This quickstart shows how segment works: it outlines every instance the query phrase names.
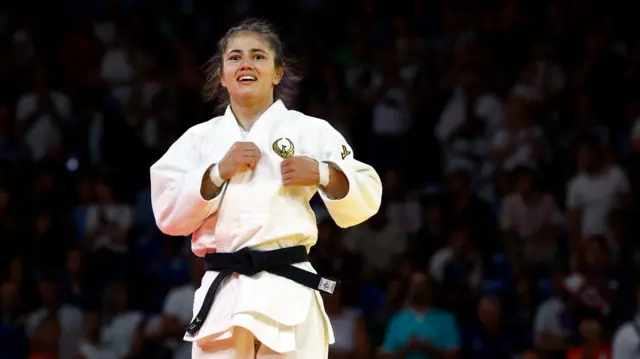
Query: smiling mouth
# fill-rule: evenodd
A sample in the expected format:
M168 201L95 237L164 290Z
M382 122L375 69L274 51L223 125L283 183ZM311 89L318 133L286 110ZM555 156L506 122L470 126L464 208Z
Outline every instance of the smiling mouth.
M254 82L258 79L257 78L253 76L245 75L246 76L242 76L237 79L238 82Z

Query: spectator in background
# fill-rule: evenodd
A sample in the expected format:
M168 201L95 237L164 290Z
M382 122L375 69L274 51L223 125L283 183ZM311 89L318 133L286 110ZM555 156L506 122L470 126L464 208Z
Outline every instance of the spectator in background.
M595 313L587 313L579 322L580 346L572 348L568 353L566 359L573 359L596 358L599 359L611 359L611 348L603 336L602 320L600 315Z
M445 221L442 205L438 199L434 198L430 198L426 200L422 210L423 216L422 224L420 230L409 238L409 243L408 252L414 266L418 268L427 268L430 259L437 250L446 244Z
M20 308L20 298L17 287L13 282L5 281L0 286L0 358L13 359L19 359L27 356L28 342L26 337L23 332L24 317L21 317Z
M583 93L579 93L572 98L572 106L570 116L572 122L570 127L566 127L564 132L559 136L560 147L565 150L570 150L581 143L582 139L591 137L598 141L601 145L609 145L610 141L610 131L608 127L598 122L589 96Z
M61 155L64 130L71 113L71 102L68 96L62 92L51 89L44 66L40 66L35 69L32 80L33 84L31 90L20 97L16 106L16 117L18 121L19 131L23 134L25 143L33 161L37 162L53 155Z
M566 274L561 271L555 273L553 280L553 295L548 299L542 302L539 306L536 313L533 327L534 343L537 350L539 350L544 357L554 358L563 356L564 350L568 348L571 332L566 320L569 308L567 302L570 296L564 286Z
M52 341L56 338L55 348L58 352L57 359L74 359L78 356L79 344L82 334L82 327L83 323L82 312L76 308L68 304L63 302L59 292L58 283L50 278L43 278L39 283L38 287L41 300L41 307L27 316L25 324L25 331L28 337L34 338L35 346L31 348L41 355L55 355L50 352L54 349L54 344Z
M403 230L407 234L412 234L418 231L421 227L422 215L422 209L419 202L407 193L407 184L403 179L400 171L396 170L388 170L382 176L383 190L388 200L386 208L386 214L390 222Z
M78 161L78 164L86 168L100 168L104 163L104 152L105 138L108 124L100 104L101 98L93 91L87 91L77 103L78 110L67 129L67 149L74 159Z
M388 67L383 69L381 86L379 90L382 94L373 106L372 133L373 132L371 157L377 159L376 167L382 170L389 169L390 166L399 164L403 167L407 163L398 163L405 160L401 157L395 156L395 153L402 153L406 152L408 148L407 143L404 139L411 127L411 112L409 111L406 91L406 87L395 66L392 64ZM393 148L393 152L388 150Z
M514 354L519 353L521 344L516 336L517 333L511 332L504 324L502 314L502 305L498 298L485 297L481 299L477 307L477 318L480 325L475 325L463 331L462 342L462 357L472 359L510 359Z
M204 273L204 264L201 258L195 257L191 257L190 262L190 281L182 285L172 288L166 296L162 311L162 322L161 337L165 339L165 345L175 352L174 359L189 359L191 356L191 343L183 341L184 329L192 319L193 313L192 306L196 290L200 287L200 282Z
M80 359L120 359L111 349L105 347L101 342L101 315L95 310L90 310L84 311L84 321L83 327L84 333L83 338L80 344Z
M447 309L463 316L466 315L480 292L482 284L482 273L483 263L481 257L470 242L468 227L460 226L450 232L448 245L439 250L432 256L429 266L429 274L439 285L441 289L439 294L443 299L443 304Z
M412 276L413 287L409 291L407 301L407 307L396 314L390 321L387 327L385 338L381 350L381 358L419 359L426 358L457 358L460 350L460 338L455 318L449 313L433 307L431 298L433 294L428 290L427 278L423 272L415 272Z
M54 316L46 316L40 321L32 339L30 345L29 355L26 359L54 359L63 358L63 356L59 356L61 331L60 325L57 318ZM67 356L67 358L75 358L75 356Z
M141 312L130 309L131 307L127 285L120 282L114 282L109 285L105 294L105 305L103 325L101 329L101 343L105 349L115 353L118 359L124 359L135 356L140 349L142 340L143 316Z
M103 55L100 65L100 75L105 84L109 87L111 96L117 100L124 108L128 107L132 95L131 90L131 84L134 79L136 67L140 58L140 54L133 45L131 36L127 29L121 28L115 28L115 37L113 42L108 42L105 44L106 50Z
M632 316L618 328L616 330L612 339L612 359L622 359L633 358L638 355L640 348L640 296L640 286L637 286L635 293L635 301L631 312Z
M625 283L620 280L619 275L612 266L612 259L610 247L606 244L606 239L602 237L593 237L585 240L582 250L572 254L574 264L572 269L573 273L565 280L565 286L568 290L581 305L601 313L601 315L608 316L615 314L619 314L619 310L622 303L620 300L619 294L624 288Z
M399 227L388 220L387 213L387 203L382 202L378 213L369 220L361 224L350 229L346 234L344 238L344 246L354 253L361 255L366 262L378 271L390 271L393 259L404 251L407 244L407 240L405 234Z
M491 253L501 246L498 242L495 219L490 206L473 191L472 182L472 174L466 169L459 169L450 173L446 178L447 192L444 198L443 205L447 228L452 228L462 224L467 226L473 237L473 247L485 254Z
M95 185L96 197L96 201L88 206L86 215L85 228L85 245L93 250L97 250L102 248L111 252L118 253L128 252L129 248L127 243L129 231L132 225L133 215L130 205L119 201L115 195L113 187L104 181L100 180Z
M469 71L459 74L459 83L451 97L441 113L440 119L435 129L436 136L440 141L444 149L445 161L445 168L451 169L454 164L462 162L466 164L474 175L474 180L483 180L484 174L480 171L484 166L486 157L489 151L489 141L503 124L504 120L503 106L498 97L488 91L477 72Z
M512 264L517 272L541 265L548 267L553 264L558 246L558 231L563 219L561 214L552 196L540 190L537 185L534 171L526 167L519 167L514 171L515 183L515 191L505 198L501 208L500 219L500 226L503 233L504 242Z
M357 310L345 307L341 289L333 295L323 295L323 300L330 321L333 329L336 341L329 349L329 358L334 359L363 359L370 358L370 349L364 320L361 313Z
M580 144L578 155L578 172L570 181L568 185L567 196L568 224L572 242L574 249L583 240L591 236L608 235L608 215L614 209L630 205L630 186L626 176L618 166L605 161L603 148L599 145L596 139L590 138Z
M89 279L91 274L87 268L88 264L87 254L81 248L73 247L68 251L65 266L65 271L61 287L63 291L65 301L78 308L86 308L91 305L95 305L99 299L99 295L98 291L99 283L91 282Z
M520 166L529 166L538 167L547 157L548 152L542 131L539 127L534 124L532 110L524 101L516 98L510 98L505 106L505 127L497 132L492 139L492 151L494 168L511 171Z

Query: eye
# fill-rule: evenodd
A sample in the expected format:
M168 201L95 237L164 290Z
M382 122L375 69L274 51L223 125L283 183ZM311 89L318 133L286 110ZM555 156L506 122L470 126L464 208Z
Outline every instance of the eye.
M231 55L229 58L230 61L236 61L240 60L240 56L238 55Z
M260 54L256 54L255 56L254 54L254 59L258 60L265 59L265 56Z

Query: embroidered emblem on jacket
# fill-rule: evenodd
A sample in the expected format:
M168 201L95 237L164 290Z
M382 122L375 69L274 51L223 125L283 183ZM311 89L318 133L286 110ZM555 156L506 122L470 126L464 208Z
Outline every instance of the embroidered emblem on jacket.
M285 159L293 156L295 152L295 147L291 140L287 138L280 138L273 143L272 148L276 154L278 154L281 158ZM288 141L288 146L287 144Z
M349 155L352 153L346 149L348 148L344 145L342 145L342 151L341 156L343 160Z

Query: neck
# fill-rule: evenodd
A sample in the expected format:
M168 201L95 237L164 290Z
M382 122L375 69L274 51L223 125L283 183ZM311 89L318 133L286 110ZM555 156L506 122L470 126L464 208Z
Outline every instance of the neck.
M268 98L258 102L250 100L242 101L238 101L231 99L231 108L234 115L240 125L245 131L249 131L261 115L274 103L273 96L269 96Z

